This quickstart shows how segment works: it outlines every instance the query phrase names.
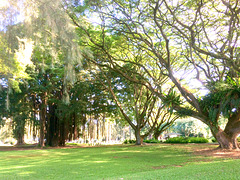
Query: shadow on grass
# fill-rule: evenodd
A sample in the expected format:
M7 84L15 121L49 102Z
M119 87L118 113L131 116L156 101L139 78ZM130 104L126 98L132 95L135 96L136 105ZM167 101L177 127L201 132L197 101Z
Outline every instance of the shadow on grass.
M153 146L144 146L140 147L136 146L117 146L99 147L87 148L65 149L49 149L20 151L7 151L0 153L0 177L4 177L4 179L72 179L92 179L118 177L125 175L131 176L133 174L152 171L167 169L183 168L190 165L195 166L206 163L218 163L219 159L192 155L191 150L182 147L177 145L171 146L163 145L155 145Z

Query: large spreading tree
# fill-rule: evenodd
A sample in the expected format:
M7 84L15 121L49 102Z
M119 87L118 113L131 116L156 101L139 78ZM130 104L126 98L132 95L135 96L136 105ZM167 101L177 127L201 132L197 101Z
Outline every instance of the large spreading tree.
M135 107L147 104L144 119L151 110L152 102L147 101L156 96L161 99L165 108L171 113L176 113L180 116L191 116L202 121L210 128L213 135L217 140L221 148L239 149L236 139L240 132L240 111L239 52L239 33L240 4L238 0L218 0L214 1L202 0L180 0L176 1L164 0L155 0L151 1L141 0L84 1L58 0L53 5L52 0L37 1L33 0L21 1L9 1L9 6L0 12L4 21L1 21L1 50L0 59L1 65L0 76L3 89L2 108L6 105L6 114L10 107L10 93L13 88L13 95L17 97L12 102L20 105L11 116L19 117L20 122L16 122L16 127L36 112L29 109L40 111L40 144L44 146L44 138L48 136L49 144L65 144L71 123L76 123L74 119L76 112L68 111L75 102L74 109L79 104L76 92L78 88L74 89L78 84L74 75L79 67L79 63L82 58L91 62L90 66L99 67L95 70L105 74L105 84L120 109L120 96L115 97L113 77L108 76L109 72L113 72L132 89L123 99L129 95L142 98L141 102L135 101ZM99 88L88 100L93 102L96 118L103 111L107 111L101 102L104 97ZM219 120L222 116L228 120L224 129L220 128ZM31 64L31 68L36 71L34 76L27 69L27 64ZM60 140L56 142L51 134L59 134ZM16 18L18 13L22 13L23 20ZM140 118L142 113L136 113L136 119ZM83 48L81 54L78 44ZM138 94L142 88L144 94ZM21 60L28 60L24 65ZM30 96L27 88L32 91ZM139 111L139 108L135 108L135 112ZM53 116L49 114L48 110L52 112ZM60 129L56 130L56 123ZM28 103L34 101L34 105ZM65 119L71 119L70 123ZM95 19L90 16L94 15Z
M114 69L124 76L123 64L128 62L139 66L145 73L142 80L137 82L143 84L159 96L162 100L167 99L175 110L182 116L191 116L200 120L209 126L213 135L217 140L222 148L238 148L236 138L240 131L239 87L239 82L238 78L239 70L239 16L240 6L238 1L226 1L222 0L214 1L206 1L202 0L192 1L170 1L166 0L148 1L140 0L134 1L114 0L112 1L97 1L90 4L93 11L98 13L98 20L94 22L101 27L101 34L96 39L90 28L85 28L79 23L77 13L80 8L72 12L68 12L73 21L89 38L96 48L107 54L108 58L103 61L95 61L100 65L107 66ZM112 51L114 41L110 46L108 41L109 35L120 36L123 41L139 50L144 51L148 60L142 61L129 60L130 52L127 56L122 56ZM174 88L181 97L182 102L176 101L177 95L169 100L163 93L156 71L168 77L174 85ZM223 116L228 119L225 129L221 129L219 125L219 116ZM124 52L124 48L121 43L115 51ZM201 88L208 92L201 96ZM132 82L136 82L132 77L128 77ZM202 84L197 87L192 83Z

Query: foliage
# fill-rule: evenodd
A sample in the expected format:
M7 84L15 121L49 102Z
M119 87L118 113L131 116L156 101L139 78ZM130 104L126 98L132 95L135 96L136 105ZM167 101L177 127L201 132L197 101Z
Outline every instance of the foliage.
M124 142L122 143L127 144L135 144L136 142L136 140L130 140L132 139L126 140L128 139L124 140Z
M136 143L136 140L129 140L131 139L128 140L129 144L132 144Z
M205 138L201 137L173 137L175 138L170 138L165 141L165 143L206 143L209 141Z
M228 2L220 1L215 2L211 1L187 1L181 0L175 4L168 0L156 1L116 1L103 1L91 4L90 10L97 10L97 14L99 18L99 28L102 30L96 41L92 40L97 36L90 34L87 28L85 31L92 47L107 54L102 61L94 61L101 66L109 67L123 74L127 73L121 69L123 63L129 62L139 67L144 73L140 74L145 83L132 78L136 73L129 77L130 80L144 85L166 102L166 106L171 106L170 111L174 110L184 116L191 116L200 120L208 125L214 135L220 131L218 122L220 115L223 115L232 121L233 126L226 126L226 128L234 127L233 115L239 115L239 103L238 92L231 91L230 95L224 89L212 90L217 83L225 81L229 75L232 78L238 78L239 66L239 29L239 10L240 6L237 0ZM173 84L172 88L177 92L177 96L167 95L163 93L162 85L159 74L167 76L171 81L168 85ZM116 53L116 45L110 46L115 43L104 43L108 38L108 34L118 35L123 34L123 39L127 42L127 46L123 46L116 41L117 46L120 53ZM202 85L205 90L209 90L209 94L201 98L198 98L201 91ZM133 52L143 52L142 58L137 58L131 59ZM226 129L225 133L226 139L231 139L232 134L228 133L233 129ZM192 86L192 81L202 82L199 87ZM239 126L234 132L239 135L240 129ZM71 19L77 19L78 14L74 14ZM81 23L74 23L82 30ZM226 141L222 143L231 143ZM184 101L184 105L180 103Z
M5 143L6 141L10 141L11 144L12 142L13 136L12 127L12 123L11 119L6 119L2 120L2 121L0 125L0 142Z
M175 138L170 138L165 141L165 143L189 143L189 139L186 137L173 137Z
M203 137L190 137L189 139L189 143L208 143L209 142L208 139L207 139Z
M237 141L240 142L240 137L239 138L238 136Z
M197 137L197 136L201 137L202 136L207 137L211 136L211 133L208 127L208 126L203 123L199 121L194 121L196 120L192 118L189 118L185 119L180 119L175 122L169 129L172 132L179 133L183 136L189 137L187 136L193 137Z
M235 77L235 78L227 76L225 81L220 81L213 83L209 83L210 92L199 100L199 103L204 113L208 114L209 117L213 124L214 124L216 125L220 123L218 122L219 118L218 117L221 112L224 117L228 118L237 113L237 110L240 104L240 83L239 79Z
M238 1L226 3L225 1L204 1L198 2L181 0L177 4L167 0L157 1L127 1L123 0L109 1L58 1L46 0L39 1L33 0L17 1L9 0L9 7L3 9L1 13L3 21L8 22L1 34L0 45L0 75L1 85L4 91L1 95L1 116L12 115L14 119L15 135L24 133L25 121L39 118L42 143L45 135L49 137L54 134L60 134L62 138L62 144L68 138L66 134L74 126L76 133L79 123L85 124L87 115L92 115L96 118L108 112L108 116L114 116L119 112L135 131L138 144L141 136L146 136L156 129L160 131L161 127L171 126L174 121L166 120L160 116L160 110L164 105L167 113L173 114L177 112L179 116L193 116L208 125L214 135L222 132L226 140L240 133L240 127L236 122L240 113L239 52L239 5ZM82 75L79 66L82 55L78 46L82 46L84 60L92 74L88 77ZM201 91L192 86L192 79L200 81L205 89L209 90L209 94L199 97ZM24 70L26 66L15 59L30 60L30 56L33 64L32 74ZM225 131L220 131L219 120L221 116L227 117L229 125ZM83 18L92 16L93 10L97 17L97 25ZM14 17L24 10L24 21L17 23ZM24 53L28 44L30 46L28 56ZM144 135L140 134L144 128L149 130ZM159 119L164 119L165 123L157 124ZM9 113L9 96L12 102ZM10 88L15 89L11 95ZM114 98L116 106L112 105ZM9 35L10 39L3 39ZM31 45L35 45L34 52ZM27 75L32 78L28 80ZM81 77L76 77L75 73Z
M194 109L188 106L184 106L186 107L180 109L176 111L176 114L180 117L184 118L191 117L193 110Z
M169 107L171 113L173 111L173 107L177 105L178 106L182 104L181 98L179 94L176 93L178 92L171 90L167 95L166 93L162 99L164 103L165 106Z
M213 143L218 141L214 138L211 139L211 140Z
M162 142L162 141L155 139L151 139L147 140L143 140L143 142L148 143L158 143Z

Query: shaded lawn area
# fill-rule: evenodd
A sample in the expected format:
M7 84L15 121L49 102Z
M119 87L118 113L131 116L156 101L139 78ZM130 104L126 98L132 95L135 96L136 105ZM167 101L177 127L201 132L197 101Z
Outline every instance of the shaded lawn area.
M31 150L9 151L0 151L0 179L239 179L240 175L240 171L239 167L240 163L240 159L220 158L198 155L194 155L192 152L197 149L202 149L210 146L211 145L177 145L159 144L161 145L135 146L126 145L118 146L112 146L81 148L59 149L41 149ZM212 146L210 148L214 148L217 146Z

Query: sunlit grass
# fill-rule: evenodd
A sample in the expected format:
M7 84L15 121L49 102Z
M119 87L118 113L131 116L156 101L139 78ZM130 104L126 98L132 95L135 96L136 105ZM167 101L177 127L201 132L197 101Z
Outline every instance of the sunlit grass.
M222 159L212 157L196 156L192 154L192 145L166 145L141 146L111 146L86 148L64 149L50 149L36 150L14 151L4 151L0 152L0 179L121 179L119 178L128 179L235 179L236 177L240 177L240 170L237 169L240 164L240 160ZM209 145L199 145L203 148Z

